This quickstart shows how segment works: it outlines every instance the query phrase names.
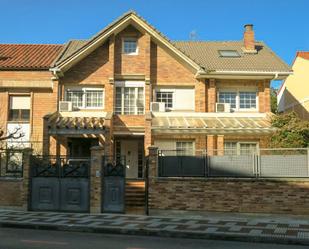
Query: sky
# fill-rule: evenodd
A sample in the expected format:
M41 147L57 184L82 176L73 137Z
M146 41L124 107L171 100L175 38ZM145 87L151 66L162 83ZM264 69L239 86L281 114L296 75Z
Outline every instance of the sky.
M205 0L93 0L0 0L0 43L24 43L55 44L64 43L71 39L87 39L99 31L127 11L134 10L165 35L172 40L185 40L192 39L192 33L196 40L241 40L243 35L243 25L249 23L254 25L256 40L263 41L288 64L291 65L297 50L309 51L309 16L308 12L309 6L309 0L217 0L213 1ZM276 88L281 83L273 83Z

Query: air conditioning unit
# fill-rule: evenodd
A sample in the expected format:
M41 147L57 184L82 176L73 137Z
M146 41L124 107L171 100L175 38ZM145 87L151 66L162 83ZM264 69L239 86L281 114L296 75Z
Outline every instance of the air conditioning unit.
M68 101L60 101L59 104L59 111L62 112L68 112L72 111L72 102Z
M216 103L216 112L221 112L230 113L231 111L230 104L228 103Z
M165 103L163 102L151 102L150 109L152 112L165 112Z

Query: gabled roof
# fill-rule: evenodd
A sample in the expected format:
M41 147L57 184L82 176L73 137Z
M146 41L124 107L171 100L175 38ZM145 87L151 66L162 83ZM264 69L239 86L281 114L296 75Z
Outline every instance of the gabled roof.
M48 70L55 59L63 47L63 45L35 44L0 44L0 69L17 69L24 70L28 69L37 70Z
M111 36L112 34L117 33L130 24L135 25L149 33L152 37L154 39L159 41L169 48L172 51L197 70L201 67L191 58L183 52L180 51L175 45L170 42L170 40L152 26L144 19L135 12L133 11L129 11L88 40L86 42L82 41L69 42L63 52L55 62L54 65L55 68L65 71L81 59L88 55ZM69 47L73 46L71 47L77 46L75 51ZM69 49L70 52L66 53Z

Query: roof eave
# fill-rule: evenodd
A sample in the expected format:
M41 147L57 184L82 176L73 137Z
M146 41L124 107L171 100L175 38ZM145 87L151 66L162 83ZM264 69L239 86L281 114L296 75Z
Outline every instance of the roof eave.
M200 72L195 76L198 78L227 78L239 78L250 79L252 78L257 79L259 78L264 79L279 80L283 80L293 73L292 71L237 71L221 70L217 70L215 71Z

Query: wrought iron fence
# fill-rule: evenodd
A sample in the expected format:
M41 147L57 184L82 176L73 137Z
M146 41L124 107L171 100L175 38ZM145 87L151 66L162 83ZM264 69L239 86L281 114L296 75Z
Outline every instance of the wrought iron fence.
M0 177L10 177L19 178L23 176L23 150L11 149L1 149L0 152Z
M309 177L309 149L305 148L300 148L298 149L261 149L238 151L232 151L226 150L222 151L214 150L202 153L201 152L189 154L183 153L178 153L174 150L160 150L158 158L158 175L161 177L174 177L178 176L183 177L195 177L239 177L248 178L301 177Z
M118 176L125 177L126 167L125 169L126 161L126 160L125 156L121 156L119 155L115 157L113 156L103 156L102 165L103 173L104 171L104 176Z
M90 162L91 162L90 158L82 158L62 156L40 155L33 155L30 160L31 170L31 176L34 177L60 177L58 178L73 177L88 178L90 175Z

